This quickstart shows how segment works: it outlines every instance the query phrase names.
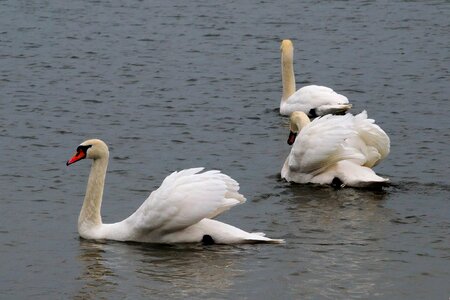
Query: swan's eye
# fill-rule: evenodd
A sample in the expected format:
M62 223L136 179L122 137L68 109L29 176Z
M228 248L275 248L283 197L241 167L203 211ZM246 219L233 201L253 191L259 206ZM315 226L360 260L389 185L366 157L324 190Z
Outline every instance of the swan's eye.
M82 152L86 154L88 149L92 147L92 145L82 145L78 146L76 150L78 152L76 153Z

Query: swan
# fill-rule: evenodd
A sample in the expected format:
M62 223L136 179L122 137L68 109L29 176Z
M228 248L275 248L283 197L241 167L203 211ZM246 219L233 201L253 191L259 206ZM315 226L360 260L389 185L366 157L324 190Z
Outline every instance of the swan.
M282 87L283 86L282 96L280 106L280 114L285 115L289 115L295 111L302 111L309 115L308 116L313 118L319 116L327 114L343 114L352 107L347 98L328 87L315 85L310 85L303 87L296 91L295 74L294 76L293 60L294 52L292 40L283 40L280 47L281 53Z
M303 112L294 112L290 117L290 132L288 144L293 145L281 171L281 177L290 182L304 183L330 184L339 186L360 187L377 187L387 185L389 179L378 176L371 168L375 166L389 154L390 148L390 140L386 133L371 119L366 118L368 112L364 111L357 115L347 114L342 116L338 115L326 115L315 119L311 122L307 115Z
M108 146L101 139L89 139L77 146L76 153L66 162L67 166L85 158L93 160L84 200L78 220L78 233L84 239L103 240L130 241L167 244L178 243L230 244L247 243L282 243L284 240L266 238L263 233L250 233L224 223L211 219L238 204L243 203L246 199L238 192L239 184L230 177L215 170L202 172L203 168L195 168L174 172L168 176L157 190L153 191L150 195L134 213L123 221L111 224L103 224L100 211L109 156Z

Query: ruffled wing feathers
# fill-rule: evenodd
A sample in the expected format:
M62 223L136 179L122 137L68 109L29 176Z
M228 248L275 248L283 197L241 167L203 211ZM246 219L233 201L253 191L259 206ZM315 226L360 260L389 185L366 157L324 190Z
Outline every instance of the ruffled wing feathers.
M349 114L344 116L327 115L316 119L301 130L292 148L289 163L290 170L298 170L304 173L313 174L318 174L344 157L353 155L351 151L342 151L342 142L346 139L357 133L350 125L352 121L352 115Z
M174 172L166 178L158 189L154 191L134 214L127 219L127 223L131 223L137 233L154 231L169 232L180 230L196 223L205 218L212 218L238 204L245 202L245 198L238 192L239 188L239 184L230 177L215 170L200 173L204 168L195 168Z

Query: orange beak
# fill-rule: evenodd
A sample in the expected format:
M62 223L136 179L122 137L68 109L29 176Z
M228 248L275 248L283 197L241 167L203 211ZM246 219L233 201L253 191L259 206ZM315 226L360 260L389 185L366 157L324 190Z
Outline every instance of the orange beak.
M68 166L80 160L85 158L86 157L86 153L80 149L66 162L67 167Z

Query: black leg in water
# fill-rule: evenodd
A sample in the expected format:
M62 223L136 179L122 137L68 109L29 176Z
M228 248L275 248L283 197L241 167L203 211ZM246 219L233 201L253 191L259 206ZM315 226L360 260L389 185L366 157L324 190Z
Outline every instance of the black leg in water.
M209 235L204 235L202 239L202 244L205 245L211 245L215 244L215 242L213 238Z
M338 177L334 177L331 183L331 186L336 189L339 189L344 187L345 185Z

